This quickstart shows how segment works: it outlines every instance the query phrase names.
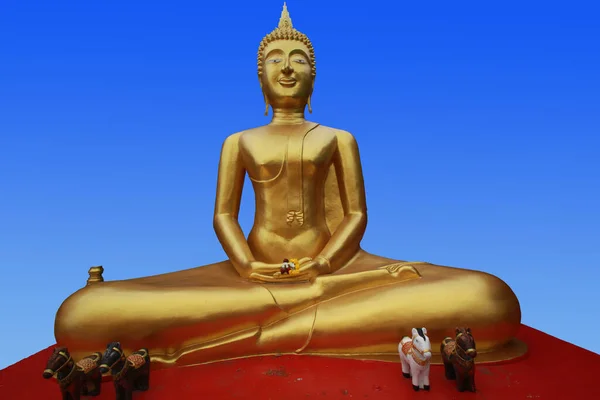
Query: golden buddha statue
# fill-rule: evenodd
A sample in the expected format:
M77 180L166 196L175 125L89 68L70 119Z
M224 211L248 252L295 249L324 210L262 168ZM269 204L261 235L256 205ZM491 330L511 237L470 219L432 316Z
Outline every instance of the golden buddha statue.
M285 4L278 27L263 39L258 50L258 74L267 109L274 112L270 124L234 134L225 139L221 151L213 226L229 260L184 271L122 281L103 281L99 278L69 297L56 313L55 332L58 345L67 346L75 356L102 350L110 341L120 341L125 349L149 348L153 362L174 365L185 365L257 355L295 353L367 358L397 358L397 343L415 327L426 327L435 353L444 337L452 334L456 326L470 326L477 340L479 360L503 360L522 354L524 347L513 339L520 325L520 305L513 291L501 280L486 273L416 262L394 260L365 252L359 247L367 224L365 191L357 144L351 133L304 120L305 107L308 111L316 73L314 48L306 35L294 29ZM246 239L237 219L246 172L252 182L256 203L254 226ZM291 274L280 274L282 259L298 259L299 268Z

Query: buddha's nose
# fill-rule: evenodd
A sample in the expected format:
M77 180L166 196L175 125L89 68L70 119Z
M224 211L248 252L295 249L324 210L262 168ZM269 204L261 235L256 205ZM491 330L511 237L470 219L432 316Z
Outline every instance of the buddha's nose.
M282 73L288 75L292 73L293 71L293 69L289 63L290 62L286 62L282 69Z

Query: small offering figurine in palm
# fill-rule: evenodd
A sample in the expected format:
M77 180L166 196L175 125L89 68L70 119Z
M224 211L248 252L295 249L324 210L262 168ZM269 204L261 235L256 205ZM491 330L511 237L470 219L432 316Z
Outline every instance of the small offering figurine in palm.
M298 272L299 261L297 259L293 259L289 260L286 258L285 260L284 258L282 265L280 269L281 274L297 274Z

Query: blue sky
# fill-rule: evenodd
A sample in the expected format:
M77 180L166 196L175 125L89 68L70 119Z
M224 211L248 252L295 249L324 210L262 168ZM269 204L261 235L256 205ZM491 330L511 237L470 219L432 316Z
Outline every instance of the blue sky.
M524 323L599 353L600 210L600 31L593 2L426 2L379 1L353 5L342 1L290 0L288 5L294 25L312 39L317 56L317 75L311 120L353 132L359 142L367 190L370 223L362 245L369 251L386 256L483 270L501 277L513 288L521 302ZM208 264L225 258L211 226L219 149L224 138L233 132L267 123L256 73L256 51L261 38L276 26L283 3L279 0L217 2L208 6L192 1L44 2L5 0L0 7L0 316L2 321L0 369L54 343L52 320L62 300L86 283L88 267L103 264L106 280L132 278ZM240 220L246 232L251 228L253 195L247 186Z

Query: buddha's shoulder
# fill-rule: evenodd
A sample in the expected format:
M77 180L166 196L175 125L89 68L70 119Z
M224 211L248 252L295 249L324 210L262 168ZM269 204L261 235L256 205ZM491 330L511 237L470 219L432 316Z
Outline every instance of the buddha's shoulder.
M239 144L241 138L245 131L241 131L229 135L224 139L223 146L224 148L229 147L237 147Z
M323 125L319 125L319 127L318 128L322 130L330 133L334 135L339 139L344 140L354 140L354 136L348 131L337 128L327 126Z
M233 133L226 137L225 143L230 143L239 142L240 140L250 138L264 134L266 131L265 126L261 126L252 128Z
M341 129L321 125L319 126L324 132L328 132L333 138L334 136L338 146L346 148L349 147L356 147L357 145L356 140L354 136L351 132Z

